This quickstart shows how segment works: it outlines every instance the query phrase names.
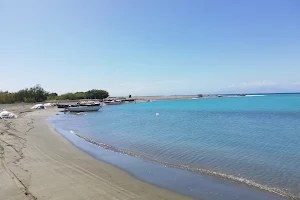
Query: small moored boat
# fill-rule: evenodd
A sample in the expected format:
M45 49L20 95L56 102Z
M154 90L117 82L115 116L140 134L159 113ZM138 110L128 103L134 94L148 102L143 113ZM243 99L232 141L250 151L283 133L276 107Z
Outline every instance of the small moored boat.
M118 105L122 103L124 103L120 100L107 100L103 102L107 105Z
M96 106L100 105L100 102L98 101L82 101L76 104L79 104L81 106Z
M67 104L57 104L57 108L68 108L70 106Z
M71 112L84 112L93 111L97 111L101 109L103 107L100 105L90 105L86 106L72 106L67 109Z

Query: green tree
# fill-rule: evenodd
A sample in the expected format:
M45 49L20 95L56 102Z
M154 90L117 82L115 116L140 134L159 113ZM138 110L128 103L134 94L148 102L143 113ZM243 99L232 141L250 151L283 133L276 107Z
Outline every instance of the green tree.
M56 93L50 93L47 98L47 100L57 100L58 98L58 94Z
M14 95L13 93L3 92L0 91L0 102L1 104L6 103L10 103L8 104L13 103L15 102Z
M20 90L14 94L15 100L17 102L24 102L24 100L30 96L28 88L26 88L21 90Z
M58 95L57 93L50 93L46 91L39 85L36 85L32 87L28 89L29 88L22 89L15 93L9 93L8 91L4 92L0 91L0 103L5 103L26 102L39 102L47 100L71 100L88 99L86 98L93 99L103 99L107 98L109 95L108 91L103 90L99 90L95 89L84 92L69 93L63 94L59 96Z
M86 93L84 92L76 92L74 95L76 99L86 99L87 97L86 98Z
M47 92L41 87L42 86L38 84L29 89L30 98L34 99L37 102L41 102L46 100L49 94L49 92Z
M57 97L59 95L56 93L51 93L47 96L52 97Z
M46 100L49 93L44 90L39 84L37 84L29 89L27 88L20 90L14 94L14 98L16 102L39 102L44 101Z
M75 95L72 93L65 93L67 94L63 94L58 97L59 100L75 100Z
M104 99L108 97L109 95L109 93L107 91L103 90L92 89L92 90L87 91L86 94L86 98L91 99Z

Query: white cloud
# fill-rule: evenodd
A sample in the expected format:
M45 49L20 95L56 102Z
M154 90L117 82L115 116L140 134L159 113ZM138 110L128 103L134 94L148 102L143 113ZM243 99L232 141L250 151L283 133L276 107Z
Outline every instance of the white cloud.
M267 86L278 85L276 84L278 83L264 80L262 81L246 82L239 83L237 84L233 84L230 86L229 87L239 88L248 87L252 87Z
M296 82L294 82L293 85L300 85L300 81Z

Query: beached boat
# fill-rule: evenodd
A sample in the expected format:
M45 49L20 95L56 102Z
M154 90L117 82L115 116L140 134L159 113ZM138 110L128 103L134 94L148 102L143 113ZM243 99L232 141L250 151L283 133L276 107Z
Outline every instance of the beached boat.
M57 104L57 108L68 108L70 106L67 104Z
M87 105L83 106L74 106L74 107L72 106L67 109L71 112L82 112L97 111L99 110L103 107L100 105Z
M118 105L124 102L120 101L122 100L108 100L103 102L107 105Z
M89 104L87 103L81 103L78 105L83 106L100 106L100 103Z
M78 103L80 106L96 106L100 105L100 102L98 101L82 101Z

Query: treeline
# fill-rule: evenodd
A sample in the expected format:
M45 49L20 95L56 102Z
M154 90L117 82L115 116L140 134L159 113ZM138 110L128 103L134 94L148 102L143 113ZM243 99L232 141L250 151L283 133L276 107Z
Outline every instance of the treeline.
M59 96L55 93L51 93L48 98L48 100L71 100L88 99L104 99L108 97L109 95L108 91L102 90L93 89L86 92L82 92L70 93L63 94Z
M5 92L1 92L0 90L0 103L8 103L27 102L25 103L32 102L38 102L45 101L47 98L49 94L48 92L43 89L40 85L36 85L36 86L30 88L26 88L14 93L11 93L7 91Z
M8 103L6 104L23 102L27 103L40 102L42 102L46 100L69 100L90 99L103 99L107 98L109 95L108 91L95 89L84 92L68 93L60 95L56 93L50 93L46 91L39 85L36 85L30 88L26 88L13 93L6 91L4 92L0 91L0 102L1 104Z

